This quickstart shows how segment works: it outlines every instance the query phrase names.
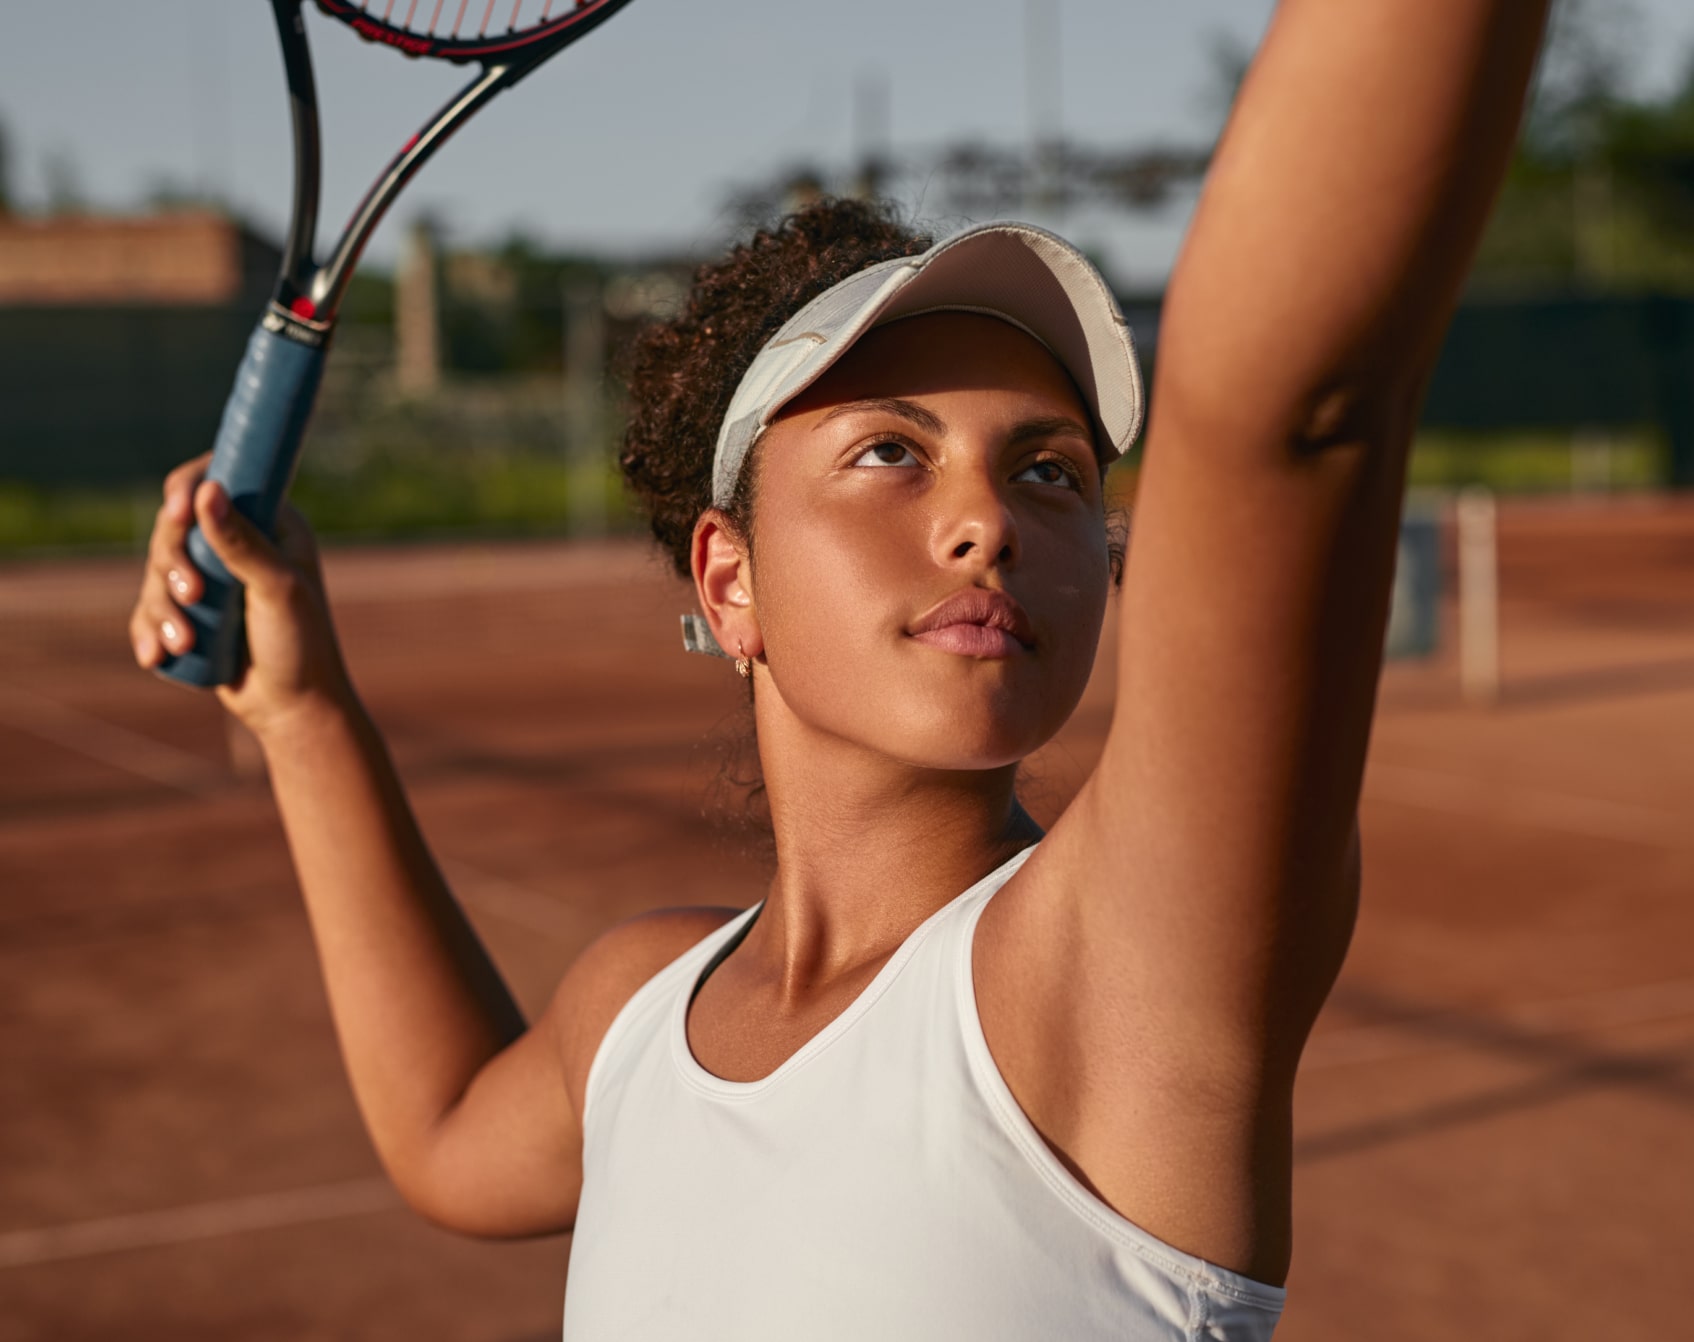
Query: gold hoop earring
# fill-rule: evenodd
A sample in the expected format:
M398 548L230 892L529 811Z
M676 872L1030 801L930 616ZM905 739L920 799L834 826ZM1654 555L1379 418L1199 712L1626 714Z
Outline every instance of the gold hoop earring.
M745 679L750 679L752 675L752 667L751 660L745 656L743 644L738 641L737 650L739 655L735 661L735 667L739 676Z

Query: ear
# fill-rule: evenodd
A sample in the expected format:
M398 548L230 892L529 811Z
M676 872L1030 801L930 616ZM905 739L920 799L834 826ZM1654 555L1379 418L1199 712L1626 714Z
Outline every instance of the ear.
M762 637L757 619L751 580L750 551L727 515L714 508L706 510L696 522L691 541L691 566L699 604L720 647L730 656L756 658L763 654Z

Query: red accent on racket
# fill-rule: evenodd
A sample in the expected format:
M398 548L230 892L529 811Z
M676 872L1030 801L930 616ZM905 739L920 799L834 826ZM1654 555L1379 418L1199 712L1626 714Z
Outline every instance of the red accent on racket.
M563 15L552 14L559 0L513 0L506 30L500 31L493 25L500 0L486 0L474 35L462 36L472 0L459 0L449 25L442 22L446 0L436 0L425 23L418 18L418 0L411 0L403 20L394 19L395 1L389 0L380 19L369 12L369 4L355 4L350 0L314 0L324 13L352 27L368 40L411 54L455 61L484 61L550 43L575 30L592 27L627 0L576 0Z

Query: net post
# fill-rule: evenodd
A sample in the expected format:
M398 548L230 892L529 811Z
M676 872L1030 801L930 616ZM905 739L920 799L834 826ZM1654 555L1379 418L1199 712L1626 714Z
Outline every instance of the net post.
M1461 693L1466 702L1482 707L1496 703L1500 696L1497 528L1497 506L1493 492L1483 486L1469 486L1460 492L1455 509L1458 564L1458 635Z

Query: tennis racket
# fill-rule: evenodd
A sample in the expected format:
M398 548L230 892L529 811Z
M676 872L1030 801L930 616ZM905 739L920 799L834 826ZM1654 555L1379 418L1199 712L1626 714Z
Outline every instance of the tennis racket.
M292 210L279 276L271 299L248 344L220 424L207 477L225 486L235 508L269 533L293 472L304 428L314 403L340 300L370 236L404 185L459 126L495 96L623 7L629 0L333 0L313 0L319 10L367 40L409 56L480 66L474 77L409 139L373 183L321 266L314 259L320 180L320 136L314 80L301 0L271 0L282 51L292 117L295 172ZM205 579L205 595L186 613L196 641L191 651L165 659L159 673L186 684L205 687L233 682L245 666L244 593L196 527L187 538L190 557Z

